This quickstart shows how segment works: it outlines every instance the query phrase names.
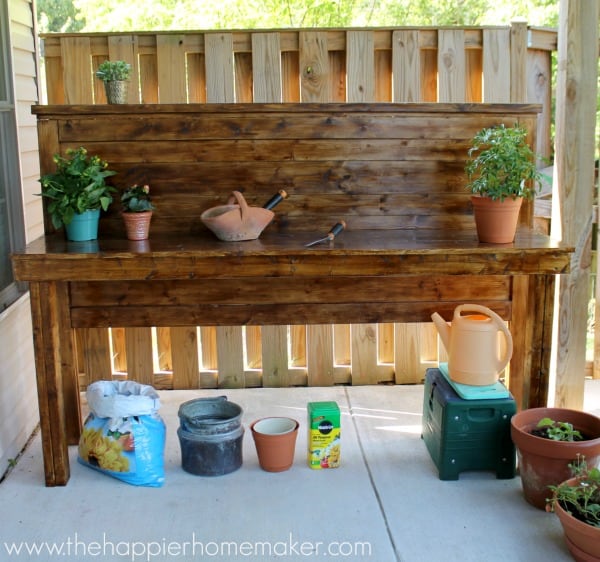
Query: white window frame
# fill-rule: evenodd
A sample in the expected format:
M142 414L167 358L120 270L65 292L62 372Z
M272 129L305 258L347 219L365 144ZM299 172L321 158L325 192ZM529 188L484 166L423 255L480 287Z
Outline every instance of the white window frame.
M0 4L0 85L0 149L0 198L5 198L6 202L0 211L7 213L5 219L8 226L8 252L24 248L25 244L23 211L19 165L19 158L14 91L12 83L10 33L9 35L8 3L2 0ZM24 284L15 282L11 270L9 276L12 280L6 285L0 286L0 312L12 304L25 290ZM2 268L6 262L10 268L10 262L5 260L6 256L0 256L2 260ZM4 236L4 232L0 232L0 236Z

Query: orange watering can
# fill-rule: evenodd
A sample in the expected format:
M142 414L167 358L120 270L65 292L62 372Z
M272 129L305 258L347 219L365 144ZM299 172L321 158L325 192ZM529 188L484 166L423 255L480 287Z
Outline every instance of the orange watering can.
M492 385L496 383L500 373L504 370L511 358L513 350L513 344L512 337L503 320L494 312L486 307L474 304L462 304L455 309L451 327L437 312L431 316L448 354L448 373L451 380L459 383L476 386ZM505 341L505 349L502 357L500 357L501 347L498 332L503 334ZM463 314L463 312L476 312L477 314Z

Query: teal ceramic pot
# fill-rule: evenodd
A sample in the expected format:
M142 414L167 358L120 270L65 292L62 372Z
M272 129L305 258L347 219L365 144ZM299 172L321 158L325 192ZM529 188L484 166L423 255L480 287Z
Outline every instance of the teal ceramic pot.
M100 209L86 211L81 214L76 214L68 225L65 225L67 239L73 241L85 241L97 239L98 233L98 228L100 213Z

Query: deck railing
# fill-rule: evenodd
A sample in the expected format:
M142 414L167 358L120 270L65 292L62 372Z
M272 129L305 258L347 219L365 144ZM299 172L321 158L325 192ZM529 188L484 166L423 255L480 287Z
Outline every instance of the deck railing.
M552 56L557 47L557 31L530 27L518 21L508 26L477 28L316 29L304 30L171 32L42 35L42 47L48 104L81 104L106 103L103 85L93 74L104 59L128 61L134 69L129 93L129 103L352 102L537 102L544 108L538 121L537 152L551 156ZM315 333L327 335L316 349L306 350L306 334L311 326L267 327L195 328L196 338L187 329L163 327L153 329L113 328L110 333L110 354L93 352L104 348L106 333L96 330L79 330L77 335L81 358L82 383L107 376L108 371L125 377L137 357L145 369L152 368L157 388L212 387L223 385L224 373L242 371L246 386L270 385L269 373L277 372L291 386L318 380L320 384L352 383L352 370L360 369L362 382L416 383L423 379L425 368L444 358L431 324L414 324L333 326ZM197 381L181 381L177 366L191 356L188 341L199 341L197 354L199 369Z

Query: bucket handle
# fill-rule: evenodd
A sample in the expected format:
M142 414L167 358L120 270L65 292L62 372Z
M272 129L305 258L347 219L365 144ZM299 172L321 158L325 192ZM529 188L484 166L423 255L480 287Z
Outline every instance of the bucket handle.
M196 399L197 401L201 401L206 403L227 401L227 396L222 395L224 396L212 397L204 397Z

